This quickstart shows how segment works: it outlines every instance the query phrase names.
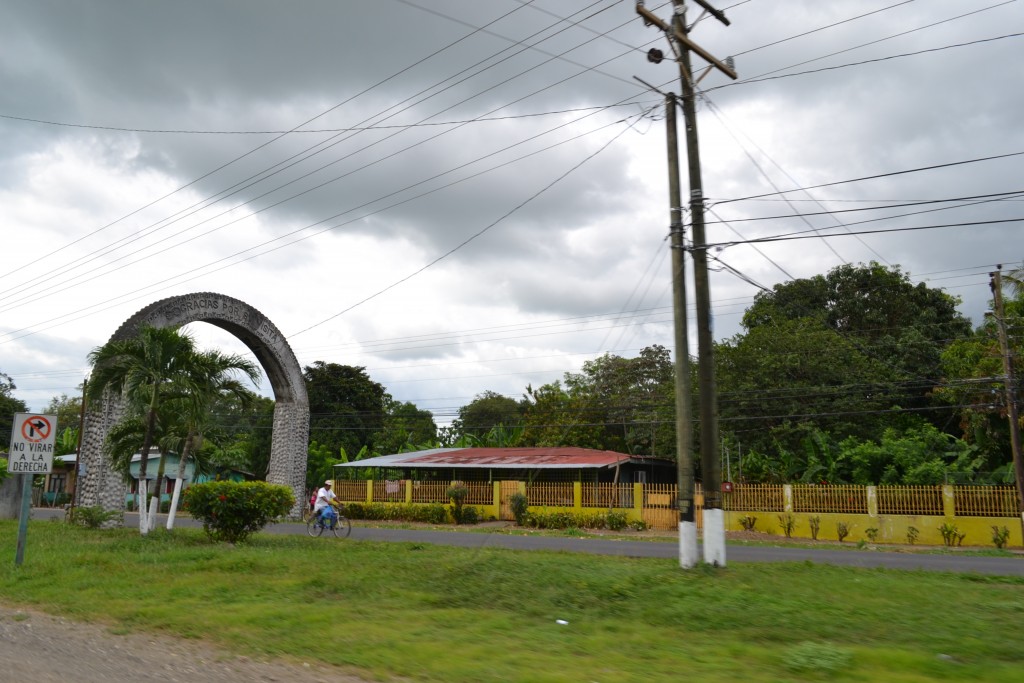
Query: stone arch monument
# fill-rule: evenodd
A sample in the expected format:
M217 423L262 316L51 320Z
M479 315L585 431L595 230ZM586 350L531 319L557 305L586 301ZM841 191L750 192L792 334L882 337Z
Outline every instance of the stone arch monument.
M305 498L305 481L309 431L309 404L301 368L285 337L269 319L256 309L242 301L221 294L204 292L163 299L147 306L125 321L112 336L111 341L132 338L144 324L159 328L182 326L191 322L201 321L217 326L233 334L253 352L270 380L275 399L271 452L267 482L289 486L295 494L295 504L290 515L299 517ZM80 461L84 467L80 500L82 505L99 505L108 510L123 509L125 489L122 478L109 467L102 447L109 430L121 417L123 410L121 398L111 396L89 408L81 440Z

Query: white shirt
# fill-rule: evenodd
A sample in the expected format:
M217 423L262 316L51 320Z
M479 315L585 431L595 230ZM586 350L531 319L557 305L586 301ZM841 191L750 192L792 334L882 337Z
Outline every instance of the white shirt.
M318 491L314 511L318 512L329 506L330 502L336 499L336 496L332 490L322 486Z

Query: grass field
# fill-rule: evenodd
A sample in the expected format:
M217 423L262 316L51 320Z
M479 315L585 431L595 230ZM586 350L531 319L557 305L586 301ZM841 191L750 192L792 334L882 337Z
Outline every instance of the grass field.
M205 640L238 653L306 661L316 660L383 681L394 675L417 681L755 681L1024 681L1024 653L1020 631L1024 616L1024 579L830 567L805 564L739 565L682 572L674 561L365 542L258 534L250 543L237 546L209 543L199 531L184 529L141 538L135 530L91 531L53 522L32 523L23 567L14 568L17 522L0 521L0 601L87 621L106 623L116 633L137 629Z

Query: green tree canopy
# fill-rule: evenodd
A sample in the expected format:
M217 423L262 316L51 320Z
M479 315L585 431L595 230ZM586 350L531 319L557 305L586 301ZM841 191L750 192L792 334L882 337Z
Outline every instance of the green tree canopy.
M940 355L948 341L970 335L970 322L956 310L957 298L921 283L915 285L899 267L889 267L873 262L867 265L840 265L826 274L779 284L769 292L759 293L743 318L743 326L749 331L778 324L784 320L814 319L859 345L865 354L891 367L903 380L936 380L941 372Z
M12 378L6 374L0 371L0 446L6 451L7 447L10 442L14 414L28 412L28 408L24 401L14 398L12 394L16 387Z
M490 390L486 390L478 395L468 404L459 408L458 415L452 426L457 434L464 435L483 436L499 425L507 427L514 427L522 424L527 407L527 401L513 399Z
M383 430L390 397L382 385L370 379L364 367L353 366L317 361L305 367L303 372L310 404L310 439L336 453L343 447L347 453L358 453L363 447L372 448L374 436Z
M922 416L941 429L949 424L950 410L936 403L931 394L942 378L942 352L953 341L970 335L970 323L956 309L957 299L923 283L914 285L900 268L871 264L837 266L827 274L778 284L771 291L758 294L742 320L746 331L715 349L723 434L764 451L777 444L787 449L798 448L798 441L786 437L781 425L806 424L841 439L851 435L861 439L877 437L886 428L906 428L908 414Z
M1003 386L1004 370L996 320L993 316L987 316L970 337L953 341L942 353L943 381L935 390L936 398L957 409L959 434L964 440L976 446L987 459L983 469L995 473L1003 471L1012 460L1005 394ZM1024 356L1024 338L1018 332L1024 328L1024 290L1011 275L1004 278L1004 313L1011 356L1018 359ZM1024 403L1024 384L1020 380L1021 369L1019 363L1015 369L1017 376L1017 405Z
M563 381L545 385L535 390L528 388L529 403L526 415L527 441L539 445L571 445L644 455L675 457L673 367L669 351L664 347L655 345L643 349L635 359L608 354L584 363L580 373L565 373Z
M374 453L389 454L418 449L421 445L436 443L438 435L438 429L431 412L420 409L413 403L396 401L388 395L383 427L372 439Z

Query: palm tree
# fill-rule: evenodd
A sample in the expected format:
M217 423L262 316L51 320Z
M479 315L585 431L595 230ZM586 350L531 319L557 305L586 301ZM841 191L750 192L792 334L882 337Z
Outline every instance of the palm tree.
M191 336L176 329L143 326L136 337L122 340L113 340L89 353L88 358L93 367L88 387L89 399L100 400L107 390L128 400L129 404L145 408L141 410L144 421L144 429L139 476L141 493L139 514L140 520L140 531L144 536L149 530L147 491L145 486L148 455L153 442L158 410L166 392L172 385L177 392L187 391L195 378L192 368L196 354L195 343Z
M1016 296L1024 295L1024 262L1020 266L1010 271L1004 278L1010 288L1011 293Z
M200 448L204 433L209 429L210 407L219 398L233 397L245 404L253 397L244 384L235 378L240 374L256 384L261 376L258 365L237 354L226 354L213 350L196 354L192 359L189 386L191 391L180 405L184 426L183 432L185 436L178 463L178 471L167 520L167 530L173 529L176 512L188 460Z

